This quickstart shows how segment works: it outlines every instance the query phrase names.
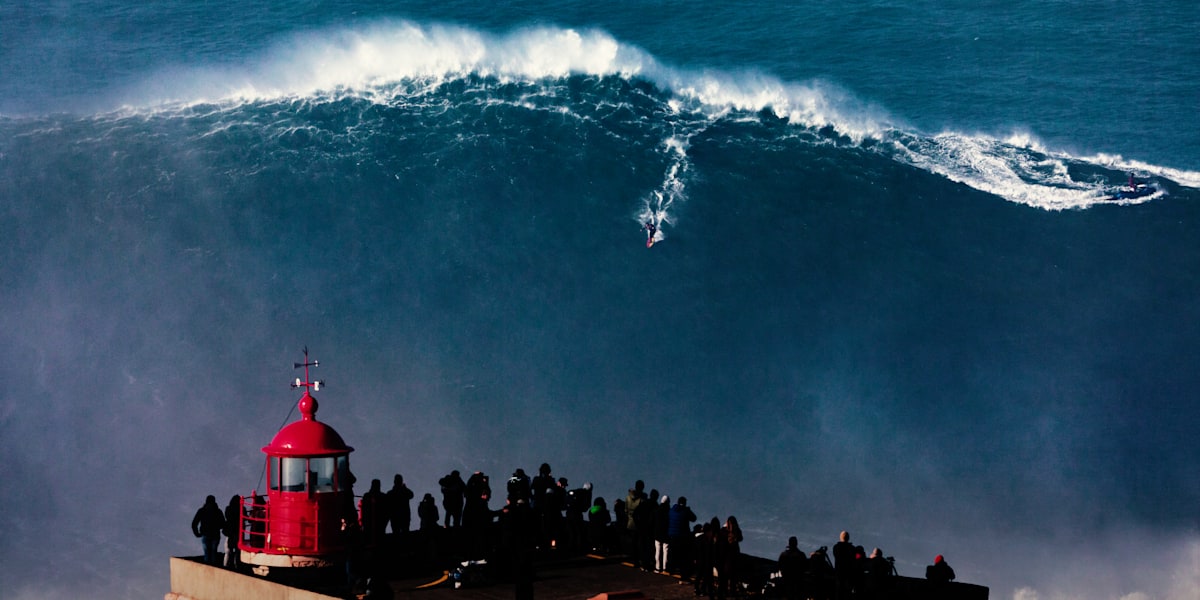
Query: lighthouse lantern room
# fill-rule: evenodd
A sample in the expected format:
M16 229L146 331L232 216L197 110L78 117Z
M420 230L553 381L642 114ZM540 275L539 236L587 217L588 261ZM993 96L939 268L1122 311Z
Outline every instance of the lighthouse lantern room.
M271 567L304 568L334 566L344 559L342 519L357 519L352 488L353 478L349 468L349 454L353 451L333 428L315 419L319 403L312 394L323 386L324 382L309 380L309 368L319 366L317 361L310 362L305 348L305 362L294 365L305 370L304 380L297 379L292 388L303 388L303 393L298 403L301 419L282 428L262 451L266 454L267 495L264 499L257 491L243 500L242 523L243 538L239 544L241 562L254 566L254 573L265 575Z

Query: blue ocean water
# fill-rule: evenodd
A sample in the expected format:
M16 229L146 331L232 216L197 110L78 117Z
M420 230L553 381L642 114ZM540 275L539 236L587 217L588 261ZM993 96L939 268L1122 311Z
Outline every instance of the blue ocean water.
M688 496L700 516L738 514L751 552L773 556L791 534L812 550L849 528L855 540L895 556L900 573L917 576L935 554L945 554L963 580L991 586L993 598L1195 598L1200 582L1195 435L1200 281L1200 126L1199 13L1188 2L956 2L770 3L176 2L141 5L96 1L0 5L0 332L0 438L5 537L0 538L0 587L19 597L145 597L166 592L166 556L197 553L186 524L206 494L247 493L260 479L263 447L293 403L287 367L307 343L330 381L320 415L358 449L353 458L360 480L401 472L419 494L450 469L484 470L498 477L551 460L557 473L617 497L638 477L668 494ZM1155 190L1136 200L1110 199L1131 174ZM642 222L659 223L659 242L647 250Z

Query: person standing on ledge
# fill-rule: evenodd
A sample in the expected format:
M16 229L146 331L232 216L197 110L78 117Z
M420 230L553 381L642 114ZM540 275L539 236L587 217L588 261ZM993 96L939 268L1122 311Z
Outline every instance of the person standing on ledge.
M220 566L218 547L225 524L225 518L213 495L208 495L204 505L196 512L191 525L194 535L202 540L205 564Z
M393 487L385 494L392 534L408 533L411 526L411 507L410 502L414 497L414 493L405 485L402 475L395 473Z
M242 496L235 495L230 498L229 504L225 507L223 517L225 522L224 531L226 538L226 556L225 567L231 569L237 569L239 565L239 552L238 545L242 538L242 523L241 519L242 509Z
M798 549L798 540L796 536L791 536L785 549L780 555L777 562L777 567L782 580L784 596L785 600L799 600L805 596L803 583L808 570L808 557Z
M850 536L847 531L842 531L839 536L839 541L832 547L837 594L838 600L849 598L852 592L856 575L856 561L855 557L856 551L855 546L849 542Z
M454 470L449 474L443 477L438 481L443 497L443 507L445 511L445 528L461 526L461 519L464 507L465 484L458 470Z

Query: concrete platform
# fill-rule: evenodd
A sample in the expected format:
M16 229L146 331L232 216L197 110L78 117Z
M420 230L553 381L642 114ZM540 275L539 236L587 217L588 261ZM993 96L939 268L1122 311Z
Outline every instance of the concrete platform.
M599 597L603 600L678 600L695 598L691 584L671 575L644 572L619 558L609 558L590 555L561 561L540 563L536 566L533 596L539 600L590 599ZM455 589L449 580L443 582L414 580L392 581L391 586L397 599L428 600L510 600L515 597L515 586L509 581L488 581Z
M592 556L540 563L535 568L534 597L540 600L581 599L598 598L602 600L680 600L693 597L692 586L671 575L646 573L617 558ZM183 558L171 557L171 592L165 595L165 600L243 600L249 598L260 600L331 600L348 597L323 586L311 590L204 564L195 557ZM510 600L516 596L512 582L488 579L456 589L447 573L437 576L412 577L388 582L397 599L430 600Z
M581 555L569 556L552 555L539 557L534 566L533 598L544 600L696 600L691 583L669 574L654 574L637 569L622 556ZM354 590L357 596L352 596L340 571L326 572L325 577L302 582L270 579L203 564L199 557L171 558L171 591L164 600L327 600L360 597L364 591L361 587ZM429 569L395 569L385 576L396 600L510 600L516 597L515 586L504 571L493 565L475 570L459 589L448 572ZM890 580L890 590L882 594L889 600L988 600L989 588L964 583L938 584L911 577L895 577ZM779 593L767 593L764 585L774 568L773 561L745 555L743 575L748 586L740 597L774 599ZM826 589L832 589L832 581L826 581Z

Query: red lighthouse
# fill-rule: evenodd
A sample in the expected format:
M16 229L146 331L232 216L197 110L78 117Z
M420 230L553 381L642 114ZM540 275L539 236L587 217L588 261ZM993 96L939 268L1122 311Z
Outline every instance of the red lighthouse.
M353 451L333 428L316 420L318 403L311 393L319 390L323 382L309 380L308 368L319 366L317 361L309 362L306 348L304 363L296 363L295 368L305 367L304 381L297 379L292 387L305 389L298 403L301 419L282 428L262 451L266 454L267 495L265 499L256 492L244 502L242 530L246 533L239 545L241 562L253 565L256 573L264 576L271 567L317 567L332 566L344 558L345 546L341 529L342 519L357 519L354 507L353 478L349 468L349 453Z

